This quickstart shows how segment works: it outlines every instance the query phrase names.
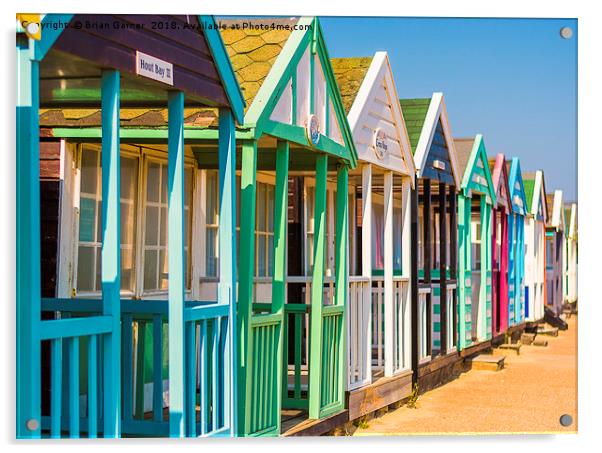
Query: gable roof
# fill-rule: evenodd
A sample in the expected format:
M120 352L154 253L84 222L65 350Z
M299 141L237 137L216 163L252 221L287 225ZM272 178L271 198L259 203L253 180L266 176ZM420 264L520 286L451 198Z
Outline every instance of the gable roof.
M346 113L349 113L370 66L374 57L351 57L349 58L335 58L331 59L333 71L337 81L341 95L341 97Z
M269 18L253 19L253 24L264 27L258 28L242 28L242 24L249 21L245 19L220 19L219 23L226 27L220 28L220 32L243 95L246 102L245 112L247 111L276 60L293 31L294 26L300 19L296 18ZM273 23L276 28L270 28ZM239 24L240 28L236 28Z
M491 178L486 151L482 134L478 134L473 138L458 138L453 140L458 163L458 168L461 173L463 191L468 195L473 190L489 196L489 203L495 205L496 201L495 187Z
M510 171L508 173L508 185L510 192L510 201L512 210L520 215L525 216L527 213L527 203L524 188L524 183L523 181L519 158L513 157L511 161Z
M230 50L235 70L249 104L245 114L245 125L256 138L266 135L329 154L335 158L347 161L353 169L356 165L357 154L329 57L319 19L315 17L302 17L298 19L263 19L254 23L270 24L263 29L242 32L237 29L231 30L232 22L224 21L230 28L232 34L226 37L226 45ZM307 123L316 120L318 127L315 144L307 136ZM285 29L285 33L278 34L278 25Z
M508 175L505 163L505 155L501 153L498 153L495 158L490 158L488 161L496 196L496 207L499 206L504 198L508 199L510 192L508 185ZM510 206L502 204L508 211ZM501 196L505 193L505 197Z
M431 99L429 98L418 98L414 99L400 99L400 105L401 105L408 134L413 153L415 154L418 143L424 124L430 103Z
M349 124L359 157L363 160L387 169L411 176L411 184L413 188L416 171L412 152L388 56L387 52L379 51L372 57L332 59L333 70L342 94L343 104L348 103L345 107ZM387 151L379 155L375 152L374 135L380 132L384 133Z
M549 224L552 227L556 228L556 231L564 231L565 223L563 207L563 194L562 190L556 189L553 194L545 194L548 202L548 206L552 206L551 210L552 212Z
M414 160L418 177L422 176L428 155L435 132L439 123L441 124L448 151L452 169L451 170L455 184L456 189L459 190L461 182L461 175L458 166L457 158L452 134L450 129L448 117L443 94L439 92L434 92L429 102L425 113L425 99L400 100L400 104L405 118L407 115L406 125L414 153Z
M472 152L475 139L473 138L454 138L454 147L456 151L457 160L458 164L458 168L462 177L465 175L469 160Z
M533 196L535 185L535 173L531 172L523 172L522 176L523 178L523 185L527 204L527 208L528 212L531 212L533 200Z

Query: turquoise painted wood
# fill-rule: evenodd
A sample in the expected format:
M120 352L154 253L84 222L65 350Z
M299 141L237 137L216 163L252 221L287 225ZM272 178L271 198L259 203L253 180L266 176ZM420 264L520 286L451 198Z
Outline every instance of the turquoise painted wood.
M40 438L41 405L40 384L40 342L39 338L40 312L40 249L39 153L38 113L39 103L39 63L33 57L34 50L32 41L28 42L24 37L18 37L16 47L18 76L16 118L17 127L16 150L17 189L16 210L16 271L17 361L16 365L17 393L16 438Z
M508 179L509 193L511 204L511 212L508 218L508 233L509 243L508 247L509 261L508 277L509 297L509 326L521 324L525 319L525 220L527 205L519 158L512 158Z
M169 93L168 104L168 242L169 249L168 258L169 277L168 282L169 295L168 302L168 314L169 324L168 328L169 348L169 420L171 437L185 437L185 423L184 402L185 398L184 377L184 304L185 281L184 258L184 99L184 92L174 91Z
M495 189L489 168L486 150L482 135L477 134L472 143L472 148L462 178L461 193L458 200L458 258L459 262L458 273L458 348L463 349L471 345L491 338L492 312L492 266L491 262L492 252L492 208L496 200ZM473 268L472 257L473 236L471 224L473 220L477 221L480 229L480 265L478 269ZM472 208L478 195L478 214L474 215ZM479 291L475 292L475 285L478 285Z
M120 140L119 135L120 79L119 72L114 70L103 71L101 85L102 129L102 150L101 154L102 176L102 231L101 270L103 314L111 319L111 333L104 337L103 351L104 357L103 369L104 397L103 401L104 413L104 437L119 437L120 433L121 406L120 359L120 273L121 266L120 251Z
M219 269L220 281L218 287L218 300L219 304L228 306L228 319L226 325L223 365L224 365L223 412L224 423L230 435L237 432L237 404L236 391L237 385L236 360L237 354L235 337L236 317L237 260L236 209L236 141L234 117L235 111L227 109L219 109L219 140L218 144L219 162L219 185L220 191L219 204L219 214L220 224L218 233L219 237Z

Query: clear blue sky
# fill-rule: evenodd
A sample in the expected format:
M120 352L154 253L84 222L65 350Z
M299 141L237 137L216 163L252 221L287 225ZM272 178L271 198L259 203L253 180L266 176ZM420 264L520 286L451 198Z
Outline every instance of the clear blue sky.
M369 56L380 50L388 51L399 95L403 98L428 97L436 90L444 93L453 135L459 137L482 133L490 157L500 152L520 158L523 171L544 169L547 190L563 189L565 200L575 200L577 196L577 146L576 142L577 68L577 21L573 19L508 19L350 18L320 17L330 57ZM559 31L564 25L573 28L573 37L568 40L561 38Z

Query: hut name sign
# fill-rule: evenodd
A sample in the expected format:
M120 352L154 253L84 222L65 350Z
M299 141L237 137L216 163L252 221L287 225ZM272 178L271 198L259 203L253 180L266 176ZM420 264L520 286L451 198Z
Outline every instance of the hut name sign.
M152 56L136 51L136 74L173 86L173 67L172 63L167 62Z

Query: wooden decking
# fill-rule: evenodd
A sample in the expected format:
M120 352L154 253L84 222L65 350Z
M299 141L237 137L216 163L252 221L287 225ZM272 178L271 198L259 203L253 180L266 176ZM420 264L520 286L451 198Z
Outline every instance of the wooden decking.
M349 420L354 420L391 404L398 402L406 398L411 394L412 388L412 371L406 371L396 376L390 377L381 377L376 379L370 384L354 390L347 392L347 405L349 412Z

